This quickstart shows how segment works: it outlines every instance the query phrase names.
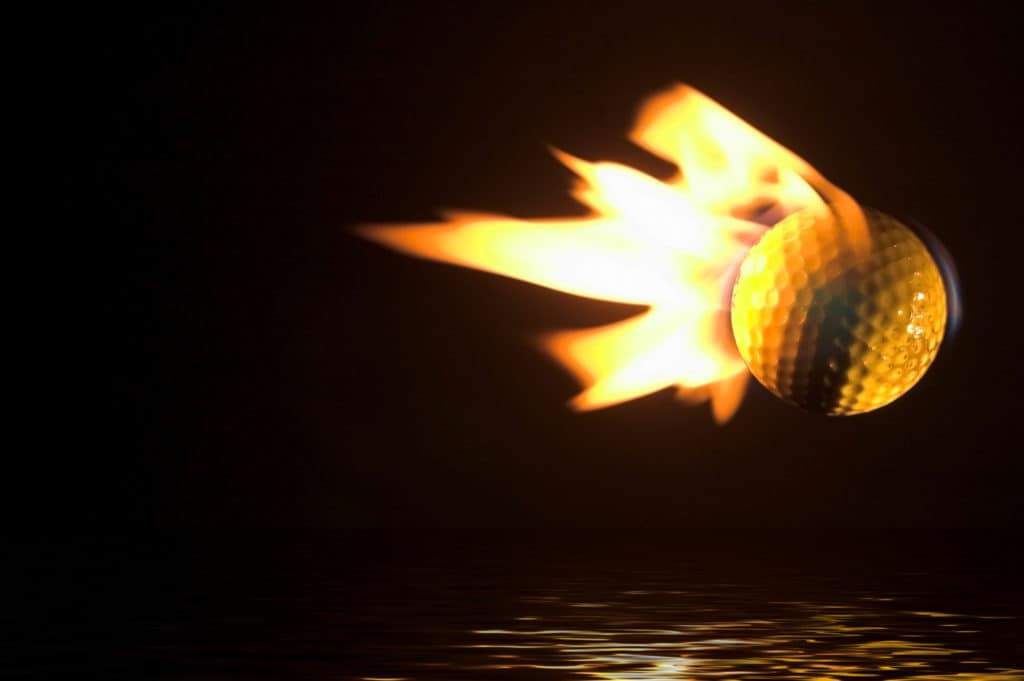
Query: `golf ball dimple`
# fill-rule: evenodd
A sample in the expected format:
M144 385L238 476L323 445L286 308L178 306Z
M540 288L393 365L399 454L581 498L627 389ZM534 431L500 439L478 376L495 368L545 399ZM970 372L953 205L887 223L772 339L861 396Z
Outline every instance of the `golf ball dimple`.
M924 244L905 226L889 216L865 208L869 247L856 249L841 221L832 213L802 212L789 216L767 232L745 257L733 288L731 315L733 332L739 353L756 379L784 400L811 411L837 416L872 411L897 399L918 381L935 358L946 324L946 297L940 271Z

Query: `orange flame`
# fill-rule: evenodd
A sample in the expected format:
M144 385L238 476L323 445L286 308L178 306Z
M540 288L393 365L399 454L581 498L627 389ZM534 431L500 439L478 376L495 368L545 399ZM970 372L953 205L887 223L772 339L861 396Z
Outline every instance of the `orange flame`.
M652 97L642 106L630 139L645 149L675 164L682 172L664 183L630 167L610 162L590 163L555 150L555 156L581 179L572 195L594 211L584 218L523 221L501 216L459 213L440 223L369 226L361 234L404 253L479 269L588 298L649 306L638 316L598 328L553 333L542 339L542 346L576 375L584 388L569 404L578 411L602 408L674 386L679 397L689 402L710 401L716 422L723 423L736 413L749 376L732 340L728 306L736 266L767 227L797 210L835 210L853 230L863 229L862 215L854 200L829 183L807 163L696 90L680 84Z

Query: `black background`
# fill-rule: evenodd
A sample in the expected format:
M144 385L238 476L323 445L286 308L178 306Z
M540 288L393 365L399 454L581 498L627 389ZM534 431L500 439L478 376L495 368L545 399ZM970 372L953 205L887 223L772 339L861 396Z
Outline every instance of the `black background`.
M1022 509L1019 406L1020 228L1020 23L1011 5L940 9L940 4L698 3L408 3L377 2L343 10L339 5L161 5L104 11L87 19L88 44L72 58L84 91L75 109L90 126L83 179L92 196L85 219L97 257L83 343L95 375L82 398L94 409L76 447L41 462L31 505L42 518L101 526L358 526L1015 527ZM862 202L927 224L953 253L963 281L966 323L913 392L880 412L844 420L802 414L755 386L732 423L716 428L706 407L685 408L666 393L580 416L562 406L577 389L571 378L528 344L538 331L611 322L637 309L584 300L462 269L405 258L353 237L355 223L432 220L438 208L457 207L532 217L581 213L566 192L572 178L545 150L548 143L585 158L619 160L660 176L670 170L624 139L642 98L676 80L692 84L805 158Z

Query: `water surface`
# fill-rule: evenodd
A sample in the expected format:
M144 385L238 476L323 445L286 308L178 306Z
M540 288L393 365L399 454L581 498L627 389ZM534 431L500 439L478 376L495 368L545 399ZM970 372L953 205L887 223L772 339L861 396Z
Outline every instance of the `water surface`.
M979 681L1024 680L1024 603L1017 577L1022 564L1008 539L935 534L779 536L749 535L686 538L682 533L402 533L365 533L185 535L33 545L25 548L17 615L8 614L19 632L7 642L13 672L22 676L102 674L105 678L162 679L498 680L645 679L893 679Z

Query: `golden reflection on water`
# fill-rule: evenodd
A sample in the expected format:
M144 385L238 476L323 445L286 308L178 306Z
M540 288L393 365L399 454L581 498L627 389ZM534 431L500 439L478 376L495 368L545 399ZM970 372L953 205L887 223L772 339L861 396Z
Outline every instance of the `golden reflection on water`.
M662 612L657 627L644 626L644 614L657 610L666 598L678 598L686 592L627 591L610 603L571 603L549 596L524 599L524 607L542 610L514 618L507 627L472 630L473 640L462 647L475 654L474 670L518 670L522 672L559 671L563 677L612 681L727 679L799 679L805 681L840 681L854 679L900 679L908 681L1024 681L1024 669L1000 667L975 648L980 636L984 636L986 620L1001 619L961 614L897 609L891 598L864 598L852 605L817 604L803 601L764 604L772 619L724 619L729 613L706 607L679 611L679 623L667 626Z

